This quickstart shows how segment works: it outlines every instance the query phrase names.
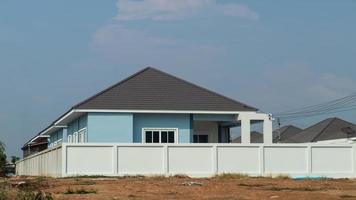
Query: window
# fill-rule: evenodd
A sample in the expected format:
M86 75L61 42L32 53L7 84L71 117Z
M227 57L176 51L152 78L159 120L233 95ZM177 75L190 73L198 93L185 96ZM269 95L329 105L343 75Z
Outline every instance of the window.
M78 142L81 143L85 143L86 141L86 129L84 128L78 131Z
M67 139L68 137L68 143L72 143L73 142L72 139L72 135L68 135Z
M208 143L208 135L194 135L193 138L193 142L196 143Z
M143 142L146 143L177 143L177 136L178 130L176 129L143 129Z

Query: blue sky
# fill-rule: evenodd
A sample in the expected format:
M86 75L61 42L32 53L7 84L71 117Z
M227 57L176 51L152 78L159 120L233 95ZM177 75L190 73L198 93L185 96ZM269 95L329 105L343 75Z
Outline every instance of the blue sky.
M264 1L183 0L179 1L155 0L133 1L126 0L94 1L81 0L73 1L12 1L6 0L0 2L0 105L0 139L6 143L9 155L20 154L19 147L73 105L89 96L146 66L153 66L188 80L272 113L332 100L356 91L356 25L356 1L349 0L339 1L334 0ZM292 123L304 127L329 116L321 116ZM355 111L336 115L356 123Z

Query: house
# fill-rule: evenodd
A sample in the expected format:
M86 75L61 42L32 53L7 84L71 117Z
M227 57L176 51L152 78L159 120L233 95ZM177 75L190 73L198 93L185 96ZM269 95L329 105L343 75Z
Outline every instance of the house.
M48 147L51 148L64 142L69 143L208 143L230 143L230 129L237 126L241 126L242 143L250 143L250 124L256 122L263 122L263 140L267 143L272 143L272 119L269 114L259 113L257 109L248 105L216 93L151 67L148 67L140 71L74 106L34 138L48 137ZM33 148L32 138L26 145L31 143Z
M252 143L263 143L263 134L257 131L253 131L251 132L250 141ZM241 143L241 136L238 136L238 137L232 140L232 143Z
M356 129L354 129L355 125L339 118L328 118L309 127L297 134L286 140L291 143L296 143L319 142L325 142L329 141L330 142L336 140L350 139L356 137Z
M36 136L26 143L25 143L21 149L23 152L23 158L27 157L33 154L37 153L46 149L47 149L48 145L48 137L50 136L42 135L36 135Z
M295 126L291 125L287 125L273 131L273 143L288 143L288 139L301 132L303 130Z
M269 114L261 113L255 108L216 93L156 69L148 67L74 106L27 143L29 144L42 137L47 137L49 141L48 149L24 158L16 163L16 175L62 177L86 175L121 176L134 175L159 175L168 176L183 174L194 177L210 177L218 174L231 173L242 173L254 176L267 176L285 174L292 177L321 177L352 178L356 177L356 166L353 161L356 150L356 145L352 144L272 144L272 118ZM263 144L251 144L251 124L263 122ZM230 131L232 127L241 127L241 144L230 144Z

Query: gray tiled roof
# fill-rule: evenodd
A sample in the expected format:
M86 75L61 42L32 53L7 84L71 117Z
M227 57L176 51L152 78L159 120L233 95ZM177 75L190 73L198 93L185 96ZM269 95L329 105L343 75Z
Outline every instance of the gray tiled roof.
M263 134L259 132L255 131L252 131L250 137L250 142L253 143L263 143ZM241 136L238 137L232 140L232 143L241 143Z
M116 84L88 99L73 107L75 109L113 109L136 110L183 110L206 111L256 111L257 109L242 103L216 93L163 72L151 67L149 67Z
M276 143L288 143L288 139L301 132L303 130L297 127L292 125L287 125L289 126L284 126L280 128L273 131L273 142Z
M351 137L356 137L356 134L355 125L351 123L341 119L337 118L329 118L307 128L289 139L289 142L303 143L304 142L314 142L328 140L339 139ZM349 132L349 134L346 133Z

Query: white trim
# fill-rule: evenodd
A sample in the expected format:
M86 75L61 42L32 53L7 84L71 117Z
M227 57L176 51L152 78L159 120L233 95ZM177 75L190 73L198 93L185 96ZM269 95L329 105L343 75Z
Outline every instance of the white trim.
M163 113L182 114L231 114L250 113L257 113L253 111L206 111L186 110L135 110L115 109L74 109L73 112L103 112L122 113Z
M75 112L73 109L72 110L62 117L55 122L54 121L54 125L57 125L58 124L66 118Z
M146 143L145 131L160 131L158 132L165 131L174 131L175 136L174 137L175 140L174 143L166 143L168 144L177 144L179 143L178 138L179 140L179 129L177 128L142 128L141 133L142 139L141 143L146 144L152 144L150 143ZM161 143L161 134L159 134L159 143L151 143L154 144L165 144L165 143Z

